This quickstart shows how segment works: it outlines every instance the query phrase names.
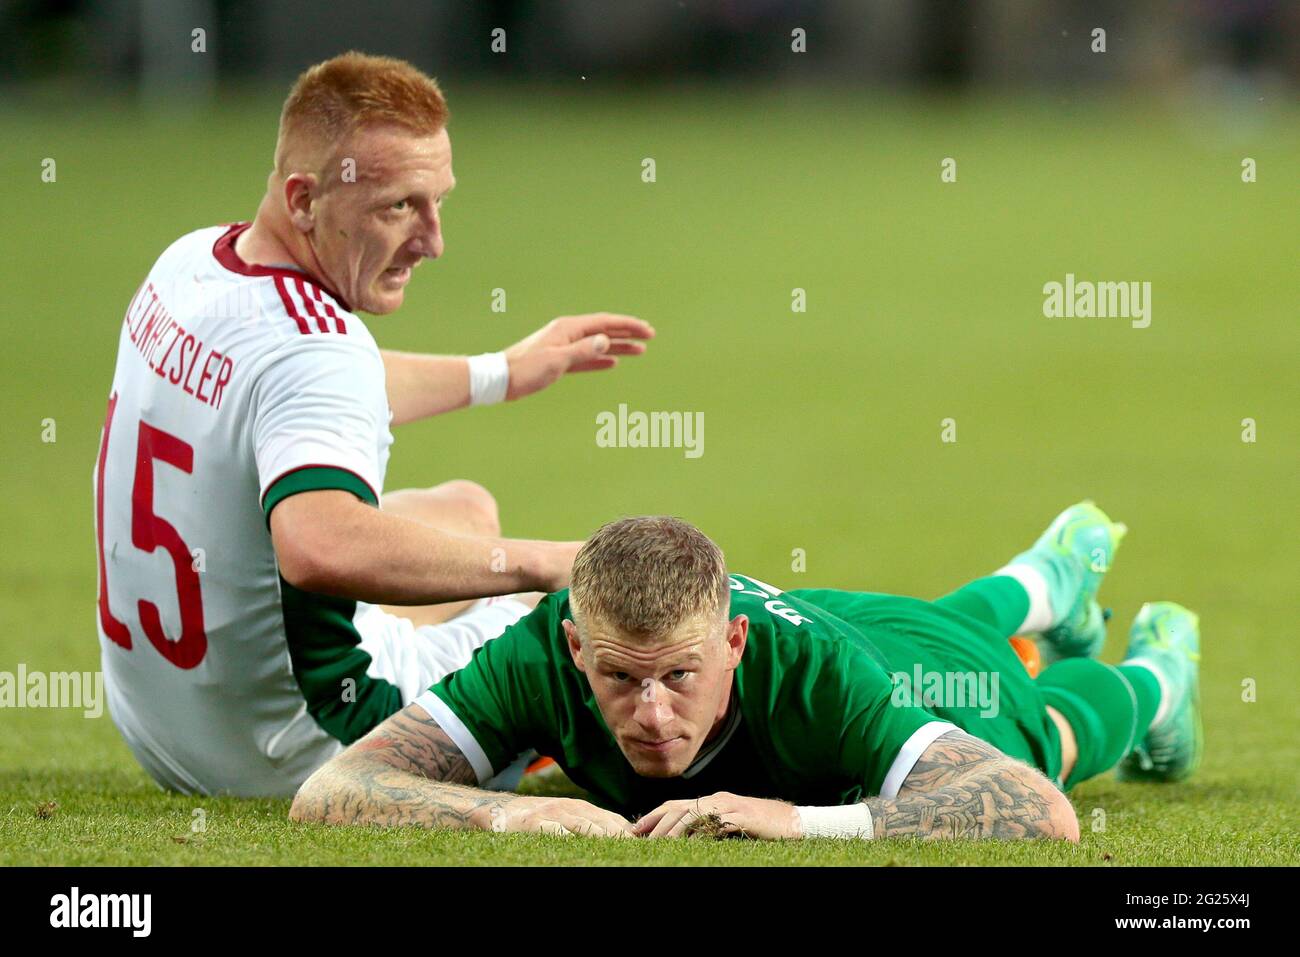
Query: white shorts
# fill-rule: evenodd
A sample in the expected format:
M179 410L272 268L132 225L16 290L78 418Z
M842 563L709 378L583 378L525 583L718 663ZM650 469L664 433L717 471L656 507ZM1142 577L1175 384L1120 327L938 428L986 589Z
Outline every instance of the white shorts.
M475 650L529 613L532 609L513 597L502 596L479 600L462 614L444 623L416 627L410 620L387 612L377 606L359 603L352 622L361 636L360 648L372 658L366 673L370 677L384 680L398 687L404 707L446 675L465 666Z

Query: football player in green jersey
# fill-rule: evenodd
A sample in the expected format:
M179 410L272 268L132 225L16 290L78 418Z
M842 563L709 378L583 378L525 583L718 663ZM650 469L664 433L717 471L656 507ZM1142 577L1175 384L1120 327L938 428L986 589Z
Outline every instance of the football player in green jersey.
M783 591L727 569L720 549L696 528L670 517L629 518L604 526L579 550L569 591L555 593L471 660L315 773L298 792L290 816L299 820L622 836L679 836L703 827L761 838L910 836L1079 839L1078 821L1065 790L1118 764L1122 778L1173 781L1192 773L1201 755L1196 617L1172 602L1145 606L1132 627L1128 658L1117 667L1096 661L1105 625L1095 596L1125 529L1087 501L1062 512L1034 546L994 573L933 602L898 596L822 589ZM591 800L496 793L480 786L528 748L552 757ZM1034 633L1051 665L1032 679L1007 638Z

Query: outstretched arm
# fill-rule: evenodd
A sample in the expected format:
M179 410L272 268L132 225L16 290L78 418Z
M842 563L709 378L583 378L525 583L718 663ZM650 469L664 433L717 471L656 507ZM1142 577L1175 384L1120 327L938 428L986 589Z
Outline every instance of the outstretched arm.
M409 825L471 830L512 831L630 837L630 823L618 815L577 799L530 797L478 788L472 766L456 744L419 705L411 704L317 770L300 788L289 811L292 820L339 824Z
M1057 839L1079 841L1078 821L1070 801L1044 775L962 731L951 731L937 738L922 754L894 798L872 797L861 802L870 818L857 805L832 810L832 817L848 819L844 836L946 838ZM723 792L695 800L669 802L638 820L635 832L651 836L682 836L696 829L701 818L716 815L715 829L760 838L793 838L807 836L804 816L790 803L745 797ZM832 809L810 809L815 813Z
M287 582L305 591L380 604L418 605L534 590L551 591L567 586L573 559L581 543L502 539L452 534L395 513L370 506L350 492L337 489L318 489L292 495L275 505L270 516L271 537L281 575Z
M569 372L596 371L615 367L619 356L635 356L645 352L644 340L654 337L653 327L636 317L609 313L596 313L556 318L525 339L505 350L508 379L506 398L512 400L543 390ZM385 369L385 385L394 426L462 408L470 404L470 376L467 356L430 355L383 350L381 354Z

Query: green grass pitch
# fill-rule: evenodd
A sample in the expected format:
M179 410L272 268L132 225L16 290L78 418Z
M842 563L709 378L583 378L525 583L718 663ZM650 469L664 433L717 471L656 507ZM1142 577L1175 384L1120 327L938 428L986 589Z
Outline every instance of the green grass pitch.
M612 373L575 378L522 404L467 412L398 430L388 488L474 477L496 493L507 535L576 538L619 514L674 513L699 524L725 548L732 566L786 587L836 586L933 596L989 570L1030 542L1062 506L1089 495L1132 528L1101 595L1116 611L1105 659L1119 659L1128 623L1144 600L1176 599L1201 613L1206 759L1196 778L1177 786L1120 785L1109 775L1075 790L1082 844L633 842L304 827L286 821L288 802L178 797L159 792L137 767L109 719L56 710L0 710L0 864L1296 864L1300 775L1296 576L1300 558L1295 357L1300 351L1295 274L1297 114L1263 105L1252 116L1156 101L1059 98L947 102L781 94L615 96L582 89L451 91L457 192L445 207L447 256L419 273L398 316L371 323L382 346L471 353L504 347L555 314L604 308L641 314L660 329L650 354ZM91 475L123 310L156 254L186 230L252 216L269 166L278 101L248 97L173 118L144 118L116 102L6 106L0 116L7 227L0 236L3 332L0 671L97 669ZM705 455L688 460L679 449L598 449L594 416L623 402L635 409L705 412ZM1081 279L1151 281L1152 325L1136 330L1123 319L1045 319L1041 287L1069 273ZM957 183L940 183L942 158L957 159ZM1258 163L1258 183L1241 182L1242 158ZM508 312L490 311L492 289L507 290ZM806 289L807 312L791 312L793 288ZM57 182L40 181L45 157L57 160ZM957 442L940 442L943 419L956 420ZM655 158L657 182L641 182L643 158ZM1241 441L1245 418L1256 421L1257 442ZM805 550L806 572L791 571L794 549ZM41 441L45 419L55 420L56 442Z

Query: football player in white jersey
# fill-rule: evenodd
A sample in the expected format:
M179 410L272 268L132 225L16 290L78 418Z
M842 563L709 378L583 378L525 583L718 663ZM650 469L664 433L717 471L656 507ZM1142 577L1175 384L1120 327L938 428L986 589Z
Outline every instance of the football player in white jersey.
M620 356L641 354L654 329L635 317L601 313L559 318L502 353L466 358L381 351L357 312L385 315L399 308L415 267L443 253L440 204L454 185L445 101L434 81L402 61L350 53L317 65L301 75L285 104L268 188L253 222L200 229L177 240L159 258L127 308L94 478L99 574L98 621L110 711L135 756L157 783L187 793L289 796L318 765L402 707L530 609L526 593L563 588L578 544L500 539L493 497L469 481L383 494L392 425L537 392L569 372L612 368Z

